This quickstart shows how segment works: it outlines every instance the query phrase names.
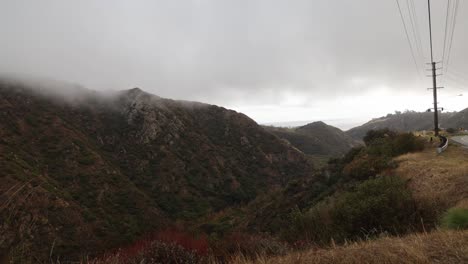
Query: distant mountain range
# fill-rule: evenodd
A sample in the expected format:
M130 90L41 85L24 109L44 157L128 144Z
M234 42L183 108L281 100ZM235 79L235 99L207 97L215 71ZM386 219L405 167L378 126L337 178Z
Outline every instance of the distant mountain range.
M361 140L363 138L367 131L386 128L397 131L405 132L427 130L433 130L433 119L434 113L428 112L421 112L407 111L402 113L398 112L394 114L389 114L384 117L376 118L360 126L351 129L346 132L348 135L357 140ZM468 108L459 112L451 112L439 114L439 126L442 128L468 128Z
M287 128L264 126L265 129L290 143L292 145L306 154L316 156L324 156L329 157L342 155L343 154L353 147L358 146L360 143L338 128L331 126L319 121L308 124L307 125L293 128Z

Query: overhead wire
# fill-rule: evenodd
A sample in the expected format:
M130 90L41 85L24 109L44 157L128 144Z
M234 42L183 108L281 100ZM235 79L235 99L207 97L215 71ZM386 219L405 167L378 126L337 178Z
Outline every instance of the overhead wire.
M409 45L413 60L414 63L419 77L420 77L421 72L416 59L415 53L413 47L412 43L411 45L411 40L409 36L408 30L406 24L403 14L400 4L398 0L395 0L397 4L399 11L400 15L403 25L407 40Z
M412 0L407 0L406 3L407 3L408 13L409 13L412 27L414 36L416 42L417 50L423 62L425 61L423 53L421 37L419 29L419 27L416 10L415 8L414 1Z
M447 3L446 13L445 22L444 40L443 48L442 63L444 69L445 63L445 54L446 50L447 34L448 30L449 16L451 4L451 0L448 0Z
M455 0L454 7L452 23L451 30L449 46L448 47L448 51L446 65L444 70L445 70L446 73L450 64L450 58L452 47L454 35L456 24L457 14L458 12L459 0Z

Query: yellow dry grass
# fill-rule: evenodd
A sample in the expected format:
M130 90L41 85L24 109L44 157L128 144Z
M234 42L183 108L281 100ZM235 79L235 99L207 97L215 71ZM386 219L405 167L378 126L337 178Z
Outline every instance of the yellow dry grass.
M408 180L409 187L412 189L414 197L418 203L425 204L429 203L434 205L434 207L443 210L447 209L454 206L468 208L468 150L456 145L450 145L446 151L438 155L434 148L429 148L422 152L403 155L395 159L400 164L396 170L396 174Z
M307 251L294 253L284 256L271 258L260 256L255 260L250 260L241 256L236 257L229 263L236 264L331 264L378 264L401 264L408 263L416 264L439 263L455 264L456 263L468 263L468 231L436 231L428 234L415 234L400 238L396 237L391 238L389 237L371 241L360 242L328 249L309 250Z

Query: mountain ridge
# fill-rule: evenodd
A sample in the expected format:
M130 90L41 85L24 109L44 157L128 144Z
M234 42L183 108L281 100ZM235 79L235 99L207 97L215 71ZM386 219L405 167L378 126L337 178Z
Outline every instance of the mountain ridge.
M265 130L245 115L217 106L193 102L172 100L154 96L139 89L132 89L114 93L110 96L100 96L98 92L88 91L78 100L65 101L45 94L33 92L33 88L11 83L0 83L0 162L1 175L0 194L9 203L3 205L0 216L10 220L0 225L4 238L0 242L0 249L16 254L27 250L32 258L49 259L50 246L54 245L54 256L67 256L72 259L84 254L94 254L130 241L152 230L165 227L177 219L194 219L208 213L251 200L259 193L284 185L291 179L313 177L313 168L304 155Z
M429 130L433 129L433 113L427 112L406 111L402 113L398 112L382 117L373 119L360 126L355 127L344 132L356 140L362 140L367 131L387 128L391 130L402 132L409 132L414 131ZM439 114L439 123L441 128L449 128L456 124L457 120L457 112L447 112ZM468 121L464 122L465 126L468 126ZM467 112L467 109L463 110Z

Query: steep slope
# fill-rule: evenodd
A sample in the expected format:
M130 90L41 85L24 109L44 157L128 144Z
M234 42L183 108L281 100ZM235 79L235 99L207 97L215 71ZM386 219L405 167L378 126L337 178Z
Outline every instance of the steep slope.
M93 254L107 248L126 243L150 230L165 226L171 219L190 219L252 199L259 193L287 183L290 179L310 177L312 169L304 155L266 131L245 115L220 107L198 103L168 100L134 89L106 96L90 91L82 91L80 96L69 99L57 94L52 95L19 85L4 82L0 86L0 215L0 234L0 252L9 254L13 258L23 256L33 259L48 260L50 251L56 257L64 256L73 259L85 254ZM19 259L24 263L29 259Z
M268 131L289 142L295 147L304 153L309 155L332 156L342 155L343 154L353 147L359 145L359 143L338 128L328 125L323 122L314 122L301 127L291 128L265 127Z
M406 132L422 130L428 130L433 129L433 113L429 112L420 112L408 111L403 113L389 114L384 117L376 118L360 126L351 129L346 132L348 135L357 140L361 140L369 130L375 130L387 128L391 130L402 132ZM456 113L443 113L439 115L440 127L447 129L450 125L449 121Z

